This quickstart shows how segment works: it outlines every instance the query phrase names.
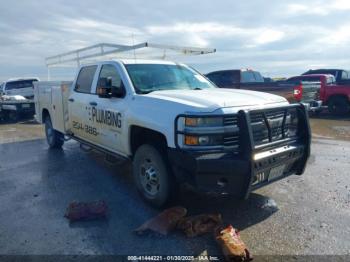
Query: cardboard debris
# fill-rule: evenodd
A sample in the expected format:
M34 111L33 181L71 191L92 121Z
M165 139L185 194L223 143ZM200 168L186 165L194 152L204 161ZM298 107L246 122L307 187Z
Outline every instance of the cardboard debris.
M213 230L222 224L222 218L220 214L203 214L199 215L181 218L177 226L178 229L183 230L187 237L193 237L215 231Z
M245 244L241 239L238 231L235 229L230 225L229 226L223 229L217 229L217 231L215 234L216 241L218 242L221 247L224 256L227 262L228 261L248 261L252 260L252 258Z
M163 211L163 212L159 214L155 217L147 221L134 231L137 233L140 234L146 233L144 232L148 231L152 231L163 235L167 235L170 231L174 230L179 220L184 217L187 213L186 209L182 207L173 207Z
M94 219L105 218L107 213L107 205L105 201L95 201L91 202L74 202L70 203L66 211L65 216L68 219L72 222L80 220L90 220Z
M186 209L182 207L174 207L165 210L161 213L146 222L134 231L140 235L147 231L152 231L164 235L166 235L176 228L183 231L187 237L193 237L207 233L214 232L215 239L220 246L222 250L224 257L227 261L250 261L252 258L245 244L241 239L238 231L230 225L225 228L222 225L222 216L219 214L204 214L193 216L185 217L187 213Z

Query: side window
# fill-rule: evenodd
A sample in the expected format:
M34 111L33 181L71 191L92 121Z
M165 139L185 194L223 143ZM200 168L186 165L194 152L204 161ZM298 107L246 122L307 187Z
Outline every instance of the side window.
M237 79L237 73L236 75L234 71L227 71L223 72L221 76L222 78L222 80L225 85L231 85L235 83L239 83L239 79Z
M241 82L243 83L256 82L254 75L255 74L251 71L242 71L241 74Z
M335 83L336 82L334 76L330 76L326 78L326 83L329 85L331 85Z
M210 74L206 76L206 77L214 83L217 84L218 82L218 75L216 74Z
M91 93L91 87L94 77L97 67L98 66L86 66L81 69L78 76L75 88L75 91L85 93Z
M262 76L259 72L254 72L254 74L256 82L262 82L260 83L264 82L264 78Z
M110 65L110 64L108 65L103 65L99 76L99 83L104 82L108 81L107 80L111 81L112 85L112 88L119 89L124 88L124 86L120 76L117 70L114 65Z
M349 79L348 72L344 71L342 71L342 74L341 79L344 80L342 79L346 80L344 79Z
M218 86L220 87L231 86L232 84L239 83L239 75L237 74L233 71L223 71L217 73L209 74L207 77Z

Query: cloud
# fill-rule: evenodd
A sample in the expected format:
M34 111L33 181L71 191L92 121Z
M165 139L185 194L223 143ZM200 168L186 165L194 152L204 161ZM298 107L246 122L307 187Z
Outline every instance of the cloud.
M301 16L306 14L315 15L327 16L335 11L347 12L346 11L350 10L350 2L347 0L334 0L329 2L321 1L314 1L310 3L292 3L287 5L287 12L285 13L289 14Z
M202 23L176 23L172 25L164 25L150 26L146 28L147 32L155 36L159 35L162 36L169 36L181 34L187 38L187 42L198 44L201 46L207 46L214 42L213 40L233 38L239 39L246 44L243 45L250 47L254 47L281 40L285 34L277 29L261 27L262 28L249 28L239 27L233 24L228 24L213 22L204 22Z
M224 0L217 2L194 0L190 2L185 0L167 1L118 0L120 1L104 0L98 4L92 0L79 1L57 0L48 1L40 0L19 0L17 1L0 1L0 80L16 76L37 75L42 78L46 78L45 57L102 42L129 44L147 41L158 43L191 46L212 47L217 49L217 53L211 55L179 58L180 61L188 62L204 72L216 69L250 67L255 68L269 75L288 75L295 74L316 65L330 65L349 68L350 25L348 21L348 13L350 9L350 0L311 0L307 1L295 0L270 0L267 5L265 0L239 1Z

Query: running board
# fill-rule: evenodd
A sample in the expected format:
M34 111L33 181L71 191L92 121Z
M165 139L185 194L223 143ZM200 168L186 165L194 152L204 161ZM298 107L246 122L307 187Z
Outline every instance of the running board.
M84 151L87 152L92 151L90 150L94 149L107 155L106 156L105 160L109 163L116 164L118 164L122 162L130 160L130 158L116 153L111 151L95 145L82 139L76 137L72 135L69 135L70 138L75 140L81 144L80 148ZM111 162L112 158L117 161ZM82 148L86 147L85 148L85 149Z

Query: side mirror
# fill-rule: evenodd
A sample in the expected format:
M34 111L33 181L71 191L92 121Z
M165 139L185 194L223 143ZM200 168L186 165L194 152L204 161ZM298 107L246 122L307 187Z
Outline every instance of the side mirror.
M114 97L121 98L125 96L125 89L123 84L122 82L120 87L118 87L112 86L112 80L109 76L108 78L100 78L98 82L97 90L96 90L99 97L104 98L109 98Z
M122 98L124 97L126 93L125 94L125 89L123 84L122 83L120 87L112 87L111 89L111 93L112 97Z
M101 86L98 86L96 92L97 90L97 95L102 98L109 98L111 97L110 88L105 87Z
M97 88L96 92L99 97L104 98L110 98L111 96L111 83L112 85L111 79L105 78L100 78L98 82Z

